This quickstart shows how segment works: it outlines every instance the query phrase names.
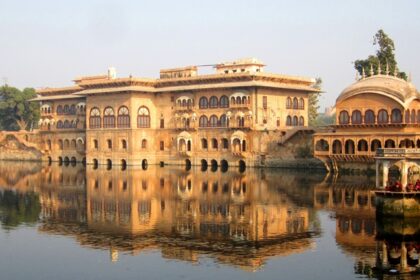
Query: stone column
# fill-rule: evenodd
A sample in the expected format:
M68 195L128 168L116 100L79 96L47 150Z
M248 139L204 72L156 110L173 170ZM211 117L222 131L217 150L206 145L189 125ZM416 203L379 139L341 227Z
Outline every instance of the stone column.
M382 241L382 266L385 267L388 265L388 259L387 246L385 242L386 241Z
M407 187L408 179L408 167L405 160L404 160L401 165L401 183L403 187L403 191L405 191L406 185Z
M402 270L406 270L407 268L407 250L405 244L405 242L402 242L401 245L401 266Z
M384 161L383 163L382 182L382 187L385 187L387 185L388 181L389 164L389 162L388 161Z

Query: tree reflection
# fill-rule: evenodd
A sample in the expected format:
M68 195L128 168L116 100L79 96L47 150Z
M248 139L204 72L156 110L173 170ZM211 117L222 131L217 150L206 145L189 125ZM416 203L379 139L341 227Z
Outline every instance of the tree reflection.
M8 229L17 227L22 224L33 224L37 222L41 211L41 207L38 194L31 192L22 194L14 191L9 190L5 190L0 193L0 219L3 227Z

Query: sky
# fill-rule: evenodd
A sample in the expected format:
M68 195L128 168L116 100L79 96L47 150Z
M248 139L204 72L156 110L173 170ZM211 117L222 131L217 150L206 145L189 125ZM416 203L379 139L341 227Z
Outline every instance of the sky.
M377 49L373 45L373 36L381 28L395 41L396 57L401 70L411 74L414 85L420 86L420 1L412 0L293 1L273 0L208 0L148 1L66 0L0 0L0 82L21 88L28 87L58 87L72 85L72 80L79 76L105 74L109 66L116 67L118 77L128 76L158 78L159 69L191 65L210 64L255 56L267 65L265 71L273 73L322 78L324 92L320 99L321 110L334 104L337 97L343 89L355 81L356 72L352 62L375 53Z

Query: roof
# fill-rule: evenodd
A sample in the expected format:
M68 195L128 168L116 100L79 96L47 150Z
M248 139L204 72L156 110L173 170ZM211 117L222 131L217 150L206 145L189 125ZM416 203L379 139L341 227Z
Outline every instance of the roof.
M396 101L405 107L414 99L420 99L420 95L412 83L408 82L404 80L393 76L385 75L380 74L361 79L344 89L337 99L335 103L339 103L349 98L360 94L367 93L374 93L386 96Z

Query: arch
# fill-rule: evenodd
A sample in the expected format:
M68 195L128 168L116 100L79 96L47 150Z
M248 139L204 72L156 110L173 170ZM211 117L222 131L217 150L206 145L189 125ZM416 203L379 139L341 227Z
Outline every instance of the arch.
M211 162L211 171L215 172L217 170L218 166L218 164L216 160L214 159L212 159Z
M97 158L93 159L92 164L93 164L93 168L96 169L98 168L99 163L97 159L95 159Z
M121 106L118 110L117 123L117 127L120 128L130 128L130 120L129 109L125 106Z
M212 115L211 117L210 115L208 126L211 127L217 127L218 125L218 119L216 115Z
M49 156L47 158L48 165L51 165L52 163L52 158L53 157Z
M58 157L58 162L60 166L63 164L63 159L60 155L60 157Z
M384 147L387 148L395 148L395 141L391 139L387 139L385 142L385 143Z
M305 105L304 107L304 100L305 99L301 98L299 100L299 109L304 109Z
M224 114L223 113L220 117L220 127L227 127L228 125L228 120L226 115Z
M149 109L145 106L141 106L138 110L137 123L137 127L140 128L150 128L150 113Z
M355 152L355 145L353 140L349 139L345 141L345 154L354 154Z
M236 104L236 100L235 97L232 96L230 99L230 103L234 105Z
M62 115L63 113L63 109L62 105L58 105L57 108L56 112L57 112L58 115Z
M385 109L381 109L380 111L379 109L378 116L378 123L381 124L385 124L389 122L389 118L388 113Z
M299 117L299 121L298 125L300 126L304 126L304 117L302 116Z
M112 149L112 140L111 139L107 139L107 145L108 149Z
M186 141L184 138L180 138L178 144L178 150L181 152L185 152L187 150L187 146Z
M298 100L295 96L293 99L293 106L292 104L293 108L294 109L298 109L299 108L298 101Z
M219 100L220 106L220 108L228 108L229 106L229 98L226 96L224 95L220 97L220 102Z
M202 96L199 100L199 108L202 109L207 109L208 107L208 100L207 98L203 96L203 98Z
M407 138L404 139L400 141L399 148L415 148L415 145L414 141L411 140Z
M103 120L104 122L103 127L106 128L115 128L115 118L114 109L111 107L109 106L104 109L104 115Z
M234 140L233 138L232 145L232 151L236 153L240 153L241 151L241 140L237 138L235 138Z
M70 113L69 112L69 105L64 105L63 113L66 114Z
M69 157L65 156L64 159L64 165L68 166L70 162L70 161Z
M218 100L216 96L211 96L209 100L209 108L217 108L218 106Z
M93 107L90 112L89 123L89 127L90 129L94 129L101 128L101 115L100 111L97 107Z
M372 152L376 152L377 149L382 147L381 142L380 140L376 139L375 139L371 141L371 147L370 147Z
M127 144L127 140L123 139L121 141L121 148L125 150L127 149L128 145Z
M63 140L60 139L58 140L59 150L63 150L64 148L64 144Z
M208 121L207 116L203 115L201 117L200 115L199 122L199 127L207 127L208 125Z
M287 116L286 121L286 126L291 126L292 124L292 120L291 116Z
M297 116L293 116L292 123L293 126L298 126L298 117Z
M286 109L291 109L292 107L292 101L291 97L287 97L286 102Z
M76 108L75 104L72 104L69 109L69 114L74 115L76 114Z
M147 149L147 140L145 139L144 138L141 142L141 148L143 149Z
M339 117L339 124L349 124L349 113L345 110L344 110L340 112Z
M192 149L192 147L191 140L188 140L187 143L187 151L191 151Z
M341 154L342 152L342 145L340 140L334 140L333 143L332 147L333 151L332 149L333 154Z
M76 149L77 144L75 139L72 139L70 143L71 143L70 146L72 149Z
M211 140L212 148L213 149L217 150L218 148L218 142L216 138L212 138Z
M148 165L148 161L145 159L143 159L142 162L142 169L145 170L147 169Z
M365 124L374 124L375 122L375 113L371 110L367 110L366 112L365 110L364 120Z
M57 130L58 129L62 129L64 126L63 127L63 122L60 120L59 120L56 125Z
M221 141L221 145L222 149L228 149L229 147L229 142L227 138L222 138Z
M415 122L416 124L416 110L414 109L412 109L411 112L410 122L414 124Z
M111 159L107 159L106 161L107 169L108 170L112 169L112 160Z
M70 141L67 139L65 139L64 142L64 149L69 149L70 145Z
M47 149L50 150L52 149L52 143L50 139L48 139L47 142Z
M238 165L239 163L239 170L242 174L244 172L246 168L246 164L244 160L239 160Z
M192 164L190 159L186 159L185 162L186 169L187 171L191 169Z
M237 127L244 127L245 121L244 117L242 116L238 116L237 119Z
M202 149L208 149L208 143L207 139L203 138L201 140L201 145Z
M321 139L317 141L315 145L315 150L318 151L329 151L329 146L328 142L324 139Z
M391 123L402 123L402 114L400 109L394 108L391 112Z
M71 165L74 166L75 166L77 161L76 159L77 158L73 156L72 158L71 156L70 162L71 160Z
M201 169L202 171L206 171L208 166L208 164L206 160L204 159L202 159L201 162Z
M405 112L405 116L404 121L406 123L410 123L410 118L411 116L410 111L408 108Z
M70 124L69 120L65 120L63 124L63 128L66 129L71 128L71 124Z
M121 170L124 170L122 171L126 170L127 166L127 161L124 159L122 159L121 162Z
M227 160L223 159L222 159L220 163L221 169L222 172L226 172L228 169L228 164Z
M355 110L352 112L352 116L351 118L352 124L361 124L362 122L362 115L360 110Z
M362 139L358 141L358 151L368 152L366 151L368 151L368 144L366 140Z

